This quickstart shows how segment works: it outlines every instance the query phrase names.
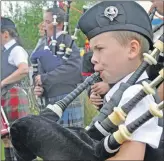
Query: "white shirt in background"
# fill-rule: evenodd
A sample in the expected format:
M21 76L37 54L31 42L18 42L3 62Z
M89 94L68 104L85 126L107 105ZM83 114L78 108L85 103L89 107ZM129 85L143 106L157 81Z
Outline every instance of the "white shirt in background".
M11 50L8 60L8 62L12 65L17 66L21 63L25 63L28 64L28 54L21 46L17 46L15 47ZM15 41L17 40L13 39L11 40L7 43L4 45L5 49L7 50L13 45L17 42Z

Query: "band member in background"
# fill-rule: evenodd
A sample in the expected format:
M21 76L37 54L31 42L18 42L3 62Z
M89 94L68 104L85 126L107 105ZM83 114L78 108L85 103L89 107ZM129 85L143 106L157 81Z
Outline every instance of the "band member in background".
M5 18L1 17L1 44L3 51L2 49L1 62L1 105L3 109L10 124L16 120L17 119L26 116L29 112L28 102L28 98L26 93L25 91L21 86L21 84L23 80L28 74L28 55L27 53L22 47L19 43L19 37L14 23L9 18ZM8 161L13 160L14 156L14 155L11 143L9 137L10 139L8 132L6 135L2 136L3 144L4 142L5 152L5 160Z
M35 79L36 85L34 91L37 96L44 96L46 101L46 105L49 104L53 104L57 101L61 99L76 88L78 84L82 82L81 70L80 65L81 67L81 60L79 48L77 47L75 43L74 42L72 50L74 50L73 51L67 62L68 63L63 64L52 71L45 74L42 70L42 64L39 65L39 67L40 75L36 76ZM78 126L82 127L84 123L84 113L83 106L81 105L79 97L77 99L72 102L64 113L63 117L59 121L59 123L66 127L74 126ZM52 24L53 20L53 8L50 8L44 13L43 22L41 26L40 27L40 32L43 36L46 29L49 42L50 45L53 34L53 29L54 29ZM58 16L57 20L58 24L57 27L57 40L59 44L60 44L62 37L62 32L64 21L65 11L64 13L63 9L58 8L57 11L57 16ZM35 47L35 51L43 50L46 43L46 41L45 37L42 37L40 41L38 43L36 49ZM70 35L66 35L65 40L65 44L69 46L71 39Z

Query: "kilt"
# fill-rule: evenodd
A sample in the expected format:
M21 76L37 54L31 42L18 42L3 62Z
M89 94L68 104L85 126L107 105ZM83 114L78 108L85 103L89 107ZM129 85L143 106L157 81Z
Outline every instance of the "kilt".
M62 127L84 127L84 107L80 101L80 97L77 97L74 101L70 103L70 104L66 109L63 114L61 118L58 122ZM48 103L53 104L58 101L64 98L67 94L64 94L64 95L53 97L48 99Z
M14 87L10 89L6 92L6 94L1 97L1 105L3 108L9 123L10 124L16 120L16 119L21 118L28 115L30 110L29 109L29 105L28 98L26 93L22 88L18 87Z

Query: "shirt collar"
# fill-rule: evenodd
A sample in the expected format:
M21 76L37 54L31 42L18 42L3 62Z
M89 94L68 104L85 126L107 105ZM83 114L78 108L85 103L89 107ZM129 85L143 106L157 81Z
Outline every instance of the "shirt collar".
M56 39L64 32L62 31L60 31L56 33ZM53 36L51 36L51 40L53 40Z
M113 86L106 95L105 97L107 102L109 101L112 96L116 91L119 87L121 83L123 83L127 82L127 80L131 77L134 72L131 73L125 77ZM137 81L138 82L145 79L149 78L146 72L146 70L139 78Z
M13 39L11 40L4 45L5 49L7 50L17 42L15 41L17 40Z

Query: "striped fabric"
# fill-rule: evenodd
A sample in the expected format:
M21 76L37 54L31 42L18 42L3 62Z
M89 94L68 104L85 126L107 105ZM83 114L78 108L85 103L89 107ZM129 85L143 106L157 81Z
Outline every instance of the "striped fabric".
M79 97L77 97L66 109L63 114L62 118L57 122L64 127L84 127L84 108L81 103ZM52 104L53 104L58 101L65 97L67 94L59 96L58 96L51 98L49 98L49 103Z
M5 95L1 97L1 104L3 108L7 118L9 122L10 123L11 123L17 119L25 116L28 114L29 114L29 107L28 98L24 90L19 87L14 87L9 90L8 91Z

